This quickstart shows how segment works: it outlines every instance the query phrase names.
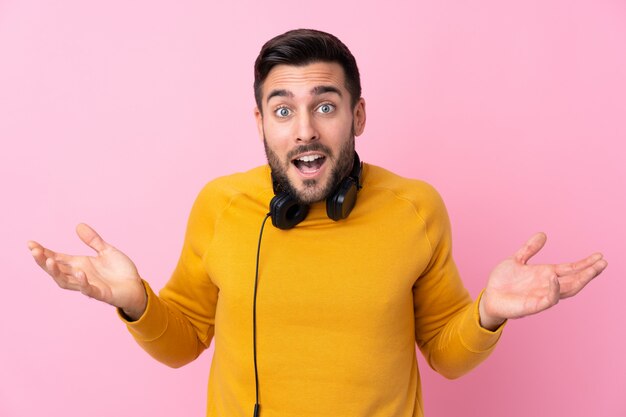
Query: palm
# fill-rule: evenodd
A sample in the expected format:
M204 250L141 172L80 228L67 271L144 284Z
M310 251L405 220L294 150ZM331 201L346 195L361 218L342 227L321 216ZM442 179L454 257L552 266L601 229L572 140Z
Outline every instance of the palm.
M508 259L500 264L493 271L488 286L489 293L498 297L497 309L502 317L517 318L536 313L556 304L559 298L559 283L554 268L549 265L528 265L519 263L512 259Z
M604 270L607 265L601 254L594 254L577 262L549 265L530 265L526 263L545 245L546 237L542 232L533 236L513 257L502 262L491 272L482 300L481 321L484 315L497 321L512 318L518 318L537 313L549 308L558 303L560 299L570 297L576 294L589 282Z
M125 298L128 298L128 283L134 283L137 279L138 273L134 264L126 255L113 247L109 247L101 252L96 256L81 256L73 257L72 261L68 264L71 276L71 270L81 270L88 278L89 283L97 289L99 293L90 296L113 305L124 305Z

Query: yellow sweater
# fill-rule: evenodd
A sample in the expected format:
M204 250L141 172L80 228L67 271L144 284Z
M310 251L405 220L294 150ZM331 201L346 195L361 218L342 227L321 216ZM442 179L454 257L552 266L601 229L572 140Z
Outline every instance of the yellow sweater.
M479 327L477 301L473 303L462 284L452 258L450 228L445 206L435 189L420 181L402 178L379 167L364 164L363 184L354 209L347 220L335 222L326 217L324 202L313 205L306 220L287 232L267 225L262 239L257 306L257 342L261 417L399 417L422 416L422 402L415 342L434 369L449 378L458 377L484 360L494 347L502 331L490 332ZM251 417L255 401L252 335L252 306L259 231L273 194L268 166L211 181L199 194L190 216L182 253L173 275L158 297L146 286L149 295L146 313L138 321L126 324L138 343L156 359L175 368L194 360L214 339L215 349L209 379L207 417Z

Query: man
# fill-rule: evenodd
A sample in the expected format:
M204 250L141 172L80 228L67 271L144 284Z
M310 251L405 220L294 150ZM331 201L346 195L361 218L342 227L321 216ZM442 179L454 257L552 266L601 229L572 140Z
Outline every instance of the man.
M576 293L608 265L598 253L573 264L527 265L528 260L542 248L546 235L535 234L515 255L498 265L490 275L485 289L473 302L461 282L452 258L449 223L443 202L433 188L420 181L401 178L381 168L359 162L354 143L365 127L366 114L356 61L345 45L329 33L296 29L266 42L255 64L256 121L270 165L211 181L200 193L192 209L180 260L168 284L156 295L138 273L132 261L83 223L77 227L78 236L98 253L94 258L56 253L33 241L28 245L36 261L60 286L116 306L136 341L155 358L173 367L181 366L196 358L214 339L215 347L208 390L207 416L247 416L259 413L263 416L422 416L422 402L415 350L416 343L432 367L447 377L456 378L479 364L493 350L506 319L535 314ZM275 227L264 229L268 207Z

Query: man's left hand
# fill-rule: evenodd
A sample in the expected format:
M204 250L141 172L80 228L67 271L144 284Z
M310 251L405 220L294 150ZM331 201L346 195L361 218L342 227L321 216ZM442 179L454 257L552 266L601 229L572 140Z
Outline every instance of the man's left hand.
M481 326L493 331L507 319L519 318L538 313L551 307L558 303L561 299L574 296L605 269L608 264L601 253L595 253L577 262L560 264L528 265L530 258L540 251L546 242L546 235L542 233L537 233L527 241L525 245L512 257L499 264L491 273L485 290L479 303L480 320Z

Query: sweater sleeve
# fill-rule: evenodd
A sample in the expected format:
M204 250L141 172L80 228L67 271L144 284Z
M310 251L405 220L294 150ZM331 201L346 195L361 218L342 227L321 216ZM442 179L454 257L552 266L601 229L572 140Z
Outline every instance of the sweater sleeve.
M430 262L422 274L416 281L413 289L416 337L417 344L431 367L439 373L448 378L457 378L470 371L486 359L493 350L502 332L502 326L494 332L481 328L479 321L478 304L480 296L473 302L462 283L457 269L452 257L452 249L450 223L445 206L438 193L432 189L427 203L420 206L420 215L425 223L432 252Z
M121 315L130 333L141 347L157 360L171 367L180 367L198 357L200 353L208 347L214 334L214 320L219 289L213 284L202 262L212 235L213 225L209 201L209 193L205 187L195 202L190 215L181 254L177 265L169 281L157 296L145 281L144 284L148 297L147 309L139 320L130 323Z

